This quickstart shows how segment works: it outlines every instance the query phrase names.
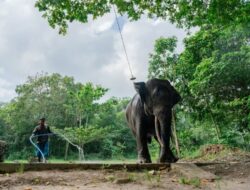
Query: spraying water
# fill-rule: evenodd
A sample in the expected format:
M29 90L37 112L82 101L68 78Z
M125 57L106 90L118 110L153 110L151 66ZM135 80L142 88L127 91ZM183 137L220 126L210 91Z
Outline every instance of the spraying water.
M29 139L31 143L40 153L42 157L42 159L43 161L41 162L45 163L46 161L45 157L43 153L39 147L33 142L33 138L35 138L41 136L58 136L65 140L70 144L78 149L79 155L79 161L82 161L84 158L83 149L79 146L75 144L66 137L64 135L57 133L48 133L48 134L32 135L31 135Z

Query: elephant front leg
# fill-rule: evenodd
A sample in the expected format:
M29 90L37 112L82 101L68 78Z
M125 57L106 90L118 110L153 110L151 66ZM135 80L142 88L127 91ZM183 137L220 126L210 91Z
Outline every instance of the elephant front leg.
M165 117L162 117L156 118L155 124L156 128L157 139L158 139L160 145L160 149L159 162L161 163L165 162L172 163L176 162L179 159L175 157L171 149L170 148L171 127L171 111L166 112L164 114Z
M172 151L169 147L161 147L160 151L159 162L162 163L166 163L164 162L170 163L174 163L178 161L178 158L174 156L173 152Z
M138 131L136 138L137 145L138 159L138 163L142 164L143 163L150 163L152 162L150 156L147 144L147 137L146 135L141 132L143 131Z

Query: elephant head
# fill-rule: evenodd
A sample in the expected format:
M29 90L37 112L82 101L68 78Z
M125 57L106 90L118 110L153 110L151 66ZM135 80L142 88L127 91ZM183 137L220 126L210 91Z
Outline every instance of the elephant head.
M156 79L151 79L145 83L143 82L138 82L134 83L134 85L135 89L140 96L141 99L144 106L145 112L148 114L152 114L156 116L160 113L167 109L170 109L181 100L181 98L179 94L170 83L170 82L166 80Z
M169 81L165 80L155 79L151 79L145 83L143 82L137 82L133 84L137 92L140 96L141 102L144 108L146 115L153 115L155 119L155 131L157 139L161 146L160 162L169 161L173 162L174 158L169 146L169 141L171 134L171 125L172 111L172 107L179 102L181 98L179 94L170 83Z

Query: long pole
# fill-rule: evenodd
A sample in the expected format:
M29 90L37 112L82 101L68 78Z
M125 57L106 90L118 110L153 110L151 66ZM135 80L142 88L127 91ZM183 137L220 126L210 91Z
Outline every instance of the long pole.
M120 35L120 36L122 43L125 55L129 69L131 76L131 78L129 79L134 80L136 79L133 74L132 71L131 65L129 60L128 55L125 44L121 29L120 25L118 21L118 18L117 13L113 4L113 8L115 15L116 21Z

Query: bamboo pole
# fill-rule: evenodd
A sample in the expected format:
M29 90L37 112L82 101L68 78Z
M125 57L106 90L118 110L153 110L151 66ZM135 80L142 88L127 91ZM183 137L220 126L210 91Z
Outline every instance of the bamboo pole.
M173 108L172 115L172 132L174 139L176 149L177 153L177 156L180 157L180 152L178 139L176 131L176 124L175 115L175 111Z

